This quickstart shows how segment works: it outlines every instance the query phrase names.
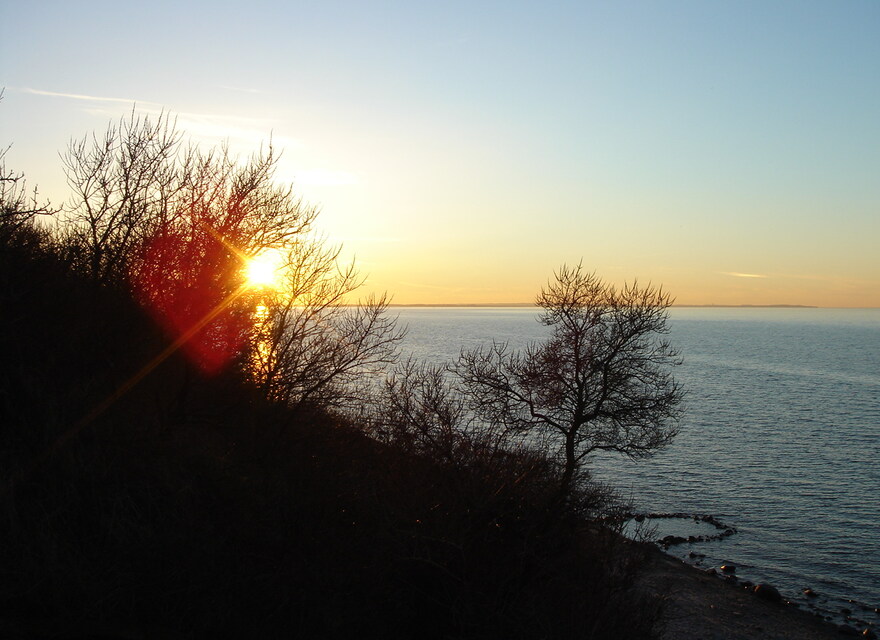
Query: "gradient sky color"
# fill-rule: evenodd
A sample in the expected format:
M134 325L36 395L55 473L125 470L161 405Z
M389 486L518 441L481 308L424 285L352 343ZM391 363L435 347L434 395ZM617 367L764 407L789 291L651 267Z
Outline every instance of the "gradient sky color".
M635 278L661 284L684 304L797 304L827 306L880 306L880 3L873 0L811 1L501 3L339 2L31 2L0 3L0 144L13 143L5 161L58 204L67 196L59 154L71 139L99 131L133 107L148 114L168 110L194 139L212 145L223 139L246 154L271 136L284 153L279 176L324 210L318 223L369 275L367 290L387 290L397 303L529 302L559 264L580 262L614 283Z

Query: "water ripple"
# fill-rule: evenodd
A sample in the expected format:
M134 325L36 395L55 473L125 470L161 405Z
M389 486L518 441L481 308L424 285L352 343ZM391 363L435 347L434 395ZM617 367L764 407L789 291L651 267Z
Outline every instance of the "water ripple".
M873 608L880 605L880 582L875 566L880 550L880 400L880 310L758 309L673 309L671 340L680 348L685 362L676 375L688 390L687 413L677 440L650 460L637 463L610 456L595 456L591 462L594 474L633 496L639 511L713 513L730 522L740 533L720 541L684 545L678 553L705 552L707 563L735 562L742 577L775 583L787 597L796 597L807 585L822 591L822 607L829 611L850 605L849 598ZM455 358L462 347L472 347L493 338L509 340L514 348L545 335L532 309L402 310L401 317L410 327L408 343L414 354L440 363Z

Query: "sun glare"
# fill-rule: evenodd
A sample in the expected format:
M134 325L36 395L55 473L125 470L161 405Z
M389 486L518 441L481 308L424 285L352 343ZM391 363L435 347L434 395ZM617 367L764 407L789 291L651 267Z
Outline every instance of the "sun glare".
M277 288L279 285L279 272L281 265L281 256L277 252L267 251L249 260L245 269L245 273L249 286L257 288Z

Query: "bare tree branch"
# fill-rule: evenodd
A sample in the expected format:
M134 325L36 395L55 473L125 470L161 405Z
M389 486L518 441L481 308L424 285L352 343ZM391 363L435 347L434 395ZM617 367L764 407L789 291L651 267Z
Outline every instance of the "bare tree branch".
M590 453L601 450L617 452L633 458L645 457L666 445L676 436L682 390L672 377L671 368L680 362L677 353L665 339L671 297L658 288L630 283L619 290L578 266L563 266L537 297L537 304L544 309L539 320L552 329L551 337L516 354L503 345L463 352L453 368L472 410L488 425L505 424L515 429L556 435L564 466L561 492L568 493L579 465Z

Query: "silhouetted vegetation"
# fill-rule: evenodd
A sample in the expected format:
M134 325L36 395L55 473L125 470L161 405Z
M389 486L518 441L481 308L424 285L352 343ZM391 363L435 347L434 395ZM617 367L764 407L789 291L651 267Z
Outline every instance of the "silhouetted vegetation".
M595 638L654 637L659 605L636 589L640 551L619 535L621 509L611 490L587 483L571 487L564 507L557 500L566 469L520 440L516 429L482 428L441 370L414 363L400 364L381 392L365 390L371 373L392 362L400 332L386 315L384 299L349 308L344 303L359 281L352 270L335 271L338 250L325 248L309 234L316 212L271 182L272 152L237 165L224 150L207 154L192 147L177 155L180 138L163 116L157 125L133 116L101 138L74 144L66 160L75 197L51 230L35 220L48 206L32 206L4 187L0 227L0 522L0 635L12 637ZM243 291L241 258L267 248L279 248L300 271L278 293Z
M460 389L483 424L508 429L559 442L564 469L561 484L562 495L568 494L583 460L595 451L611 451L635 458L647 457L670 442L677 432L676 424L683 392L671 375L671 368L678 363L677 353L663 337L668 331L668 309L672 303L671 296L652 286L641 287L635 282L618 289L578 266L563 266L537 297L536 304L544 310L539 320L554 330L546 341L531 345L521 352L512 352L504 342L463 352L454 369L461 382Z

